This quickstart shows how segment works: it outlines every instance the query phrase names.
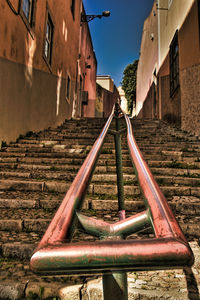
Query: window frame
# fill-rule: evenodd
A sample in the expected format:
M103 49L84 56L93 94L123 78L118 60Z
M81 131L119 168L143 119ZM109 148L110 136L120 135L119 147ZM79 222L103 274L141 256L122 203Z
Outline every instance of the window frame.
M172 97L180 85L179 76L179 51L178 34L178 30L176 30L176 32L174 36L170 45L170 97Z
M35 26L36 7L36 0L22 0L20 10L20 15L22 19L28 30L34 39L34 34L33 30ZM28 18L23 8L24 6L25 1L29 1L31 4L29 9L29 13Z
M51 71L52 63L53 45L54 36L54 32L55 26L52 18L52 14L51 14L49 9L47 5L46 14L44 30L44 36L43 57L44 59ZM47 27L48 23L50 26L48 27L52 30L50 32L51 34L50 38L48 41L47 36ZM48 52L46 56L46 53L46 41L48 44Z

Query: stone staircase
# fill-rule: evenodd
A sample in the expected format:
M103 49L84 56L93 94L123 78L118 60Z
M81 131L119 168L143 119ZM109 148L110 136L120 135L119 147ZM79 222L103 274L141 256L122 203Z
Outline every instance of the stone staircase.
M67 120L63 125L55 129L53 128L37 133L28 133L25 137L21 137L15 142L3 147L0 153L0 206L1 210L0 231L0 299L60 299L102 299L99 279L93 282L93 287L87 276L67 276L51 277L37 276L29 270L29 260L32 252L41 238L70 185L105 123L105 119ZM134 135L146 161L170 204L176 217L195 253L196 261L193 269L147 272L133 272L129 274L129 299L199 299L200 287L200 254L199 250L200 222L200 140L196 137L177 129L157 120L133 120ZM116 181L114 140L112 136L108 135L105 142L89 187L83 207L84 213L90 216L96 216L110 222L118 221L117 210L117 190ZM123 155L124 189L126 204L126 215L129 216L144 209L143 199L137 181L128 152L125 134L122 140ZM94 240L94 238L77 230L72 241L89 240ZM139 238L154 237L153 232L149 229L128 238Z

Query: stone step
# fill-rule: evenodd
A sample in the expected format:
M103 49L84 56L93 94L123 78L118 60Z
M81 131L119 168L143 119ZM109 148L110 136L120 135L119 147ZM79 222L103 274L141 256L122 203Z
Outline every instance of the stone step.
M69 158L74 156L74 159L78 159L86 157L90 150L91 149L68 149L65 153L65 151L60 152L48 151L42 152L44 151L26 153L22 153L18 152L13 155L12 155L8 152L3 154L1 158L0 163L3 162L14 162L18 161L19 162L23 162L31 159L32 158L41 158L39 159L46 158L58 159L63 158ZM198 158L199 157L193 156L184 156L180 155L180 156L175 153L169 153L169 151L167 155L164 155L160 153L156 153L154 150L152 155L151 153L147 151L148 152L142 152L143 156L146 161L152 160L159 161L170 160L179 163L185 162L192 163L199 165ZM115 163L115 151L113 150L108 150L110 149L104 150L103 148L100 158L103 159L107 159L111 160ZM130 157L127 149L126 151L122 151L122 156L123 160L130 160Z
M49 192L57 192L62 193L67 191L70 185L70 183L63 182L45 181L44 183L44 181L16 180L0 180L0 191L11 191L15 190L20 191L24 191ZM90 189L91 191L93 187L91 185Z
M160 138L156 140L152 140L151 137L146 137L143 139L140 137L135 137L137 143L141 149L166 149L191 153L199 152L200 147L198 143L193 143L182 141L184 142L177 142L174 140L170 141L162 140ZM73 145L74 138L72 140L73 135L69 135L66 139L62 134L62 138L58 138L58 135L56 135L55 138L48 138L34 141L30 139L30 144L28 140L21 140L17 143L13 143L4 148L4 151L14 148L19 148L17 149L23 148L27 149L31 148L35 149L36 148L45 148L50 149L63 144L69 147L69 145ZM108 135L105 139L105 145L110 145L110 143L114 143L114 138ZM127 145L127 141L126 136L122 136L122 146ZM79 144L81 145L81 141L83 140L82 136L74 140L79 140ZM88 144L93 144L90 139L88 139ZM74 146L78 144L77 142L74 142ZM98 135L97 136L92 139L97 139ZM85 146L85 142L83 141L83 146ZM166 139L166 136L163 137Z
M0 171L0 178L10 178L15 177L13 178L36 179L45 179L52 180L50 179L59 180L72 181L75 177L77 173L77 169L71 169L71 172L66 172L66 169L59 169L59 166L57 169L52 167L50 170L44 169L35 168L30 172L24 172L20 170L15 171L11 171L4 169L6 171ZM165 169L161 169L156 174L155 170L152 170L155 178L160 185L168 184L177 185L185 185L200 186L200 178L192 178L188 176L191 174L198 175L200 174L195 173L191 170L188 175L188 170L175 170L173 173L173 177L169 176L170 175L170 171L168 168L165 175ZM111 182L117 183L117 174L108 174L102 173L100 174L94 174L92 178L92 183L98 182L106 183ZM124 184L130 183L134 184L138 181L136 175L132 174L125 174L125 167L123 176ZM182 175L182 177L179 176Z
M10 221L10 228L7 219L5 222L9 231L1 231L1 243L0 247L3 258L20 259L24 259L28 260L31 256L38 243L41 239L49 223L47 220L34 220L30 223L31 220L27 220L27 226L24 231L18 230L13 230L14 225L18 224L18 220L14 222L15 221ZM200 222L200 218L194 218L194 222L189 222L185 223L185 220L180 220L177 217L180 226L183 232L188 239L190 241L196 238L197 240L200 236L199 231ZM81 231L77 231L74 236L73 242L78 242L82 240L90 242L97 240L95 237L85 234ZM128 238L137 239L154 237L152 230L144 230L144 233L137 233ZM40 231L38 221L40 221L43 227L40 227ZM112 222L115 221L112 217Z
M42 194L35 192L30 192L26 195L22 194L23 191L16 193L12 192L10 196L14 198L4 198L1 196L0 202L1 214L2 218L6 218L9 219L13 217L13 215L19 216L25 218L32 216L34 218L42 218L50 216L49 219L58 207L63 199L64 193L56 195ZM189 215L200 215L200 209L199 198L194 196L173 196L169 195L167 199L170 205L175 213L180 213L183 215L191 214ZM88 209L95 212L102 211L113 212L118 210L118 205L117 196L112 199L109 195L100 199L97 197L88 195L85 200L83 206L84 211ZM142 197L138 196L133 201L132 197L127 195L125 199L125 205L126 211L131 212L137 212L144 209L144 202ZM21 198L21 194L25 199Z
M4 219L0 220L0 231L17 232L35 232L44 233L46 230L51 220L52 219L41 219L37 218L39 219L13 219ZM32 235L30 240L31 242L32 237Z
M77 172L84 160L84 158L61 158L57 159L43 158L24 158L26 157L18 159L14 158L2 158L0 165L0 170L12 169L17 170L23 169L26 170L33 170L37 169L40 170L47 170L56 171L60 170L73 171ZM183 176L199 177L200 169L200 162L190 163L191 162L168 161L151 161L147 161L150 168L154 174L169 174L173 173L174 175ZM115 163L115 159L103 159L100 157L97 164L96 170L100 170L103 172L116 172ZM133 173L133 169L132 164L130 160L123 160L123 171L126 173Z
M11 190L15 189L22 190L31 190L40 191L52 189L54 187L60 188L62 192L64 187L66 187L66 191L69 186L68 182L72 182L75 177L77 173L78 169L72 169L71 172L57 171L52 168L51 172L46 170L33 169L31 172L7 171L0 171L0 178L4 178L0 180L0 190ZM164 174L165 170L163 170L159 173L163 175L158 175L154 173L154 177L160 186L171 185L174 187L191 187L200 187L200 181L199 174L192 170L190 170L189 175L187 170L181 170L185 172L180 175L180 171L174 172L173 176L169 176L169 168L167 174ZM92 178L92 183L90 186L89 190L94 189L94 193L96 193L98 188L99 182L103 191L107 189L107 183L111 182L116 184L112 188L112 190L116 190L116 186L117 178L116 174L102 174L94 174ZM138 183L136 175L132 174L126 174L126 172L123 176L125 187L125 192L127 189L126 185L130 185L130 189ZM186 177L193 174L195 177ZM97 173L103 170L97 169ZM25 180L19 180L19 178L23 178ZM103 186L103 183L106 183L106 186ZM52 180L57 180L53 183ZM110 193L108 191L106 194ZM13 177L13 180L10 179ZM28 179L32 179L31 181Z
M192 169L197 170L195 169L200 169L200 162L193 160L195 161L189 162L191 161L187 161L169 160L164 160L166 161L160 160L153 160L150 159L146 160L147 163L150 168L154 167L161 168L167 168L165 167L172 169L172 171L175 169Z
M35 299L41 299L41 286L45 292L56 284L52 297L59 295L54 293L61 288L62 284L67 285L72 277L41 277L34 274L28 269L28 260L44 232L67 191L70 183L80 167L91 148L94 141L104 126L105 120L98 119L95 125L96 120L84 120L68 121L58 128L51 128L39 133L29 133L26 137L18 139L18 143L11 143L0 152L0 175L4 177L0 181L0 207L1 211L0 232L0 251L1 255L0 282L7 284L9 279L11 287L15 278L24 286L29 279L30 289L25 292L37 291L39 296L34 295ZM144 157L151 169L188 240L193 242L199 240L200 214L200 206L199 202L200 192L200 161L199 156L200 142L197 138L171 127L160 121L144 120L133 120L134 130L136 139ZM95 216L109 222L118 221L118 204L117 197L115 157L113 137L109 134L104 145L84 202L82 212L89 216ZM127 217L145 209L142 197L127 149L126 134L122 137L123 155L123 164L125 187L125 205ZM140 299L144 294L145 299L160 298L164 295L168 296L169 285L163 295L164 285L168 282L165 278L170 278L169 273L156 273L158 278L154 279L155 271L146 275L138 272L139 279L130 280L132 287ZM170 284L170 293L178 296L173 299L183 299L187 294L186 290L181 292L182 287L179 276L184 276L184 280L189 277L181 273L174 273L173 280ZM95 239L77 229L73 241L91 241ZM148 230L132 235L128 238L138 239L150 238L154 236L152 230ZM84 293L86 277L78 279L76 276L73 282L80 283L79 295ZM116 129L114 121L111 129ZM195 268L195 276L199 275ZM185 285L183 289L187 289L186 282ZM32 286L36 283L35 290ZM156 289L154 283L158 284ZM147 285L148 290L144 290Z

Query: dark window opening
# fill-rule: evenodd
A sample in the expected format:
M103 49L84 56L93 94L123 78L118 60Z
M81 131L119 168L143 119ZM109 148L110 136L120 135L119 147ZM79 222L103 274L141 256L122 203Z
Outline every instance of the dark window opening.
M67 76L66 89L66 97L69 101L70 99L70 94L71 80L69 76Z
M71 10L73 18L74 20L75 16L75 0L71 0Z
M179 54L178 37L178 32L177 30L170 46L170 96L172 96L179 86Z
M46 27L45 39L44 50L44 54L45 58L50 65L51 65L52 58L52 54L53 38L54 26L51 18L49 12L48 13Z
M81 100L82 94L83 84L83 80L81 74L80 76L80 81L79 90L79 94L81 96L79 96Z

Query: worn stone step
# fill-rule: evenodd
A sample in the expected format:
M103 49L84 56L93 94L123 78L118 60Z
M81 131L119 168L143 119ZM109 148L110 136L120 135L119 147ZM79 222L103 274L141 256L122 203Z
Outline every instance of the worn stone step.
M159 185L161 186L165 185L180 186L195 186L200 187L200 178L192 178L184 176L183 177L175 176L173 173L173 176L161 176L155 175L154 177Z
M173 169L200 169L200 162L196 161L193 162L173 160L162 160L158 161L151 159L146 160L146 161L149 167L168 168L172 169L173 172Z
M72 120L57 128L52 128L36 134L28 134L26 138L20 137L19 141L3 149L0 153L0 174L5 178L0 180L0 206L1 210L0 233L0 249L1 257L5 262L0 272L0 281L17 278L20 283L28 279L31 284L35 281L40 289L44 281L48 288L57 282L61 285L60 277L49 278L45 281L28 270L28 260L33 250L42 236L44 231L67 191L71 181L90 150L93 143L87 144L98 136L106 120L98 119L96 127L94 120ZM200 176L200 162L199 157L200 141L194 137L174 128L167 126L164 122L148 120L139 121L134 120L134 133L139 146L152 171L180 224L188 240L199 240L200 212L199 200L200 194L199 180ZM89 187L83 206L83 213L89 216L95 216L109 222L118 221L118 208L116 180L115 154L113 138L109 134L103 147L94 175ZM127 217L145 209L141 193L136 181L135 173L127 150L126 133L122 137L123 157L123 164L125 187L125 204ZM158 291L155 287L155 282L161 283L164 275L153 280L155 271L148 276L141 275L140 279L131 282L139 296L154 297ZM74 238L78 240L93 240L93 237L77 231ZM145 238L152 237L152 230L133 235L129 238ZM180 294L180 282L173 280L170 285L170 291L175 291L179 285L178 298ZM145 281L148 282L147 287L151 291L150 296L143 287ZM15 262L12 268L8 265L9 260ZM24 263L26 268L16 267ZM115 121L111 126L115 130ZM90 137L86 143L86 136ZM182 293L180 299L184 299Z
M200 177L200 169L188 169L190 168L182 169L170 168L164 167L166 168L161 167L159 168L151 167L151 170L153 174L158 175L170 175L177 176Z
M16 220L8 219L4 219L0 220L0 231L4 231L27 232L39 232L43 233L46 231L47 227L51 220L52 219L41 219L37 218L39 219L18 219L20 220L14 219ZM49 217L51 217L51 216L49 213Z
M43 192L41 191L50 192L58 192L62 193L67 191L70 185L70 183L61 182L47 181L40 181L16 180L0 180L0 191L6 190L9 191L17 190L24 191L38 191Z
M33 253L33 252L37 245L38 241L37 239L34 244L33 240L32 243L23 243L12 241L6 243L2 245L1 249L2 251L2 255L4 258L21 259L19 260L29 259ZM19 233L16 235L19 236Z
M33 191L43 191L44 189L44 182L29 181L17 180L0 180L0 191L9 190L19 190L24 191L22 190Z
M55 171L60 170L73 171L78 171L80 167L84 160L84 159L73 158L54 160L55 159L33 158L26 158L20 164L15 161L7 162L0 162L0 169L4 170L7 168L18 170L21 169L28 170L32 170L36 169L41 170L48 170ZM162 161L156 162L154 161L150 162L149 160L148 164L151 168L152 174L169 174L169 175L173 172L174 175L183 176L200 177L200 167L199 163L196 165L187 164L179 162ZM96 170L99 170L103 172L115 172L116 169L114 165L116 160L106 160L100 158L97 165ZM123 163L123 169L125 173L129 173L133 171L132 162L129 160L124 160ZM194 169L192 168L197 167Z
M22 259L30 259L33 252L36 247L38 242L42 238L43 231L36 230L36 232L30 232L32 233L24 232L18 232L12 231L12 233L9 231L1 232L1 242L2 240L1 248L2 256L3 258ZM190 240L200 237L199 231L198 229L200 225L200 221L195 219L195 223L191 222L184 223L180 219L179 224L183 231L186 237ZM79 234L78 230L74 237L73 242L82 240L89 241L87 242L97 240L93 236L86 235L81 232ZM142 233L134 234L132 238L135 239L139 237L142 238L147 238L152 235L151 230L145 230L144 234ZM20 241L20 237L21 239L23 242ZM117 222L117 215L116 218Z
M172 199L168 199L169 203L173 210L176 215L187 215L191 216L195 215L196 216L200 216L200 206L199 197L191 196L173 196Z

